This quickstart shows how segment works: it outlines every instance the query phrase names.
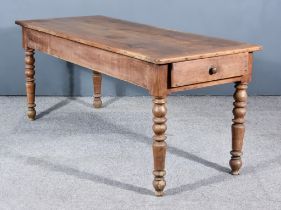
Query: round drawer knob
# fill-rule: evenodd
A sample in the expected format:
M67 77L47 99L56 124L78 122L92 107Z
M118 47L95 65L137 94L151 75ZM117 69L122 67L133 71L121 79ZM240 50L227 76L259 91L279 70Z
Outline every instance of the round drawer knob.
M212 75L217 73L217 68L213 66L212 66L210 67L209 68L209 74Z

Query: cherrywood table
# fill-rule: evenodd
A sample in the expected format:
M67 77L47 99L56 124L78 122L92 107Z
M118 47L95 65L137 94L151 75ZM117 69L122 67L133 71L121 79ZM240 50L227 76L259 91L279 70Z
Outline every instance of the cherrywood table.
M241 158L243 141L245 129L244 125L246 110L247 94L246 90L252 74L253 51L261 50L261 46L192 34L163 29L102 16L89 16L85 17L55 18L57 19L16 21L16 24L22 26L22 39L25 52L25 67L27 102L28 109L27 116L34 121L36 114L35 108L34 55L34 49L93 70L94 95L93 104L96 108L102 107L101 94L101 73L126 81L147 89L153 97L153 134L154 178L153 185L157 196L163 195L163 191L166 184L164 177L166 173L165 168L165 159L167 146L165 132L167 128L166 123L166 117L167 110L166 105L167 95L174 92L234 82L236 90L234 94L234 107L233 111L234 117L232 127L232 147L230 163L232 174L237 175L242 164Z

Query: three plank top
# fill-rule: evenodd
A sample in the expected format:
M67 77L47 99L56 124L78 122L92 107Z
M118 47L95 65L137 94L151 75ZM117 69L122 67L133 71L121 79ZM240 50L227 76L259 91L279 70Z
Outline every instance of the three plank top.
M17 24L23 27L32 29L81 43L91 46L138 59L157 64L164 64L216 56L245 52L253 52L261 49L261 46L199 35L174 31L126 21L102 16L85 16L83 17L75 17L35 20L16 21Z

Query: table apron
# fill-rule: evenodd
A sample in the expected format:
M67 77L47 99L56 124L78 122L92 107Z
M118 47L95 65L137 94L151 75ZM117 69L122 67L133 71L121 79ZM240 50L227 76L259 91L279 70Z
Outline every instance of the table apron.
M155 81L153 81L153 77L157 76L157 69L168 69L168 65L159 65L143 61L133 58L104 50L87 45L81 43L56 36L42 32L27 28L23 28L23 47L35 49L50 55L81 66L120 79L150 90L152 88L151 85L155 85Z

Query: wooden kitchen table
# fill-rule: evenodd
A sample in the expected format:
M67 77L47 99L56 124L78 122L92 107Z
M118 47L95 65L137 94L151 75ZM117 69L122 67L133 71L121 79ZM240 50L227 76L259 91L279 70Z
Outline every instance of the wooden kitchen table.
M166 116L167 110L166 105L167 97L170 93L228 83L235 83L234 104L233 112L234 116L232 127L232 146L230 164L232 175L238 175L242 164L241 157L245 127L244 126L247 98L247 86L251 79L252 72L253 52L261 49L261 46L188 33L184 33L111 18L102 16L89 16L85 17L56 18L54 19L15 21L18 25L22 26L22 39L25 52L25 67L27 102L28 109L27 114L28 118L34 121L36 114L35 108L34 49L93 70L94 96L93 103L96 108L101 107L101 73L123 80L147 89L153 97L153 144L154 168L153 172L154 178L153 184L156 196L162 196L166 182L164 178L165 174L166 138Z

